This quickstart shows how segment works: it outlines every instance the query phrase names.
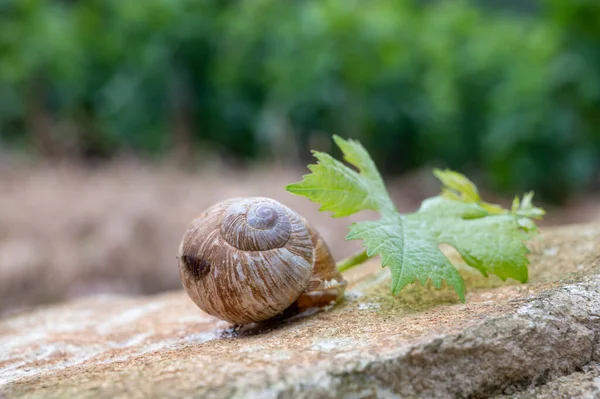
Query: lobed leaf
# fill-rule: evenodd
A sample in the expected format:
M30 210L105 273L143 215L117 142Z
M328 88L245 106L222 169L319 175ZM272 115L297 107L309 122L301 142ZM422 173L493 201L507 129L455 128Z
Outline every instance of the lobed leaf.
M447 169L443 171L439 169L434 169L433 174L441 181L444 186L442 190L444 192L451 198L448 199L460 199L469 202L478 202L480 198L478 191L475 185L465 176L457 172Z
M435 237L427 228L420 228L418 219L406 219L398 215L383 218L378 221L357 222L352 225L346 238L350 240L362 239L367 249L367 256L381 255L382 267L389 266L392 273L392 293L396 294L407 285L417 280L423 285L429 278L438 290L444 280L455 290L462 302L465 301L463 280L459 273L438 248Z
M320 204L322 211L332 211L334 217L347 216L366 209L376 210L381 216L380 220L353 223L346 238L350 240L362 239L368 256L380 255L382 267L390 267L392 274L392 293L396 294L405 286L416 281L423 284L429 279L439 289L445 280L457 293L464 303L464 283L462 277L437 246L442 243L449 244L456 249L467 264L477 269L485 276L492 272L503 280L512 278L525 283L528 278L528 251L524 243L537 230L531 218L540 218L544 213L543 209L532 206L533 193L524 194L522 201L516 197L510 211L498 205L482 201L475 185L462 174L449 170L434 170L434 174L442 183L442 194L424 201L417 212L405 216L397 212L387 192L384 182L369 154L359 142L334 136L334 141L342 151L344 159L358 170L353 169L323 152L313 152L318 161L316 165L308 165L312 173L304 176L302 181L285 187L292 193L302 195Z
M320 211L331 211L334 217L341 217L350 215L366 209L375 210L382 214L391 213L397 213L385 187L384 183L375 165L362 145L356 141L345 140L338 136L334 136L335 141L342 151L344 158L358 169L360 173L346 166L326 153L313 151L313 155L317 158L318 163L308 166L312 173L303 176L303 181L286 186L286 190L292 193L304 196L314 202L321 204Z
M526 256L529 252L523 241L530 237L521 229L516 218L509 215L494 215L492 216L473 219L460 219L453 217L437 217L429 222L429 227L436 236L436 242L449 244L456 249L467 264L477 269L486 277L491 273L505 280L510 277L523 283L528 280L528 267L529 262ZM416 214L409 216L424 220L427 216Z

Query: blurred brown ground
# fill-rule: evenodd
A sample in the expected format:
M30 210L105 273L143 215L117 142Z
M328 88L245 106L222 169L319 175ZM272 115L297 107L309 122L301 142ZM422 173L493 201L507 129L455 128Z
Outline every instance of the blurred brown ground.
M217 166L193 172L186 172L166 166L159 166L130 161L122 161L94 169L73 165L47 166L8 162L0 162L0 316L36 305L96 293L140 294L153 293L180 287L175 257L180 239L189 222L204 209L222 199L241 196L266 196L279 200L305 216L325 238L337 260L359 249L361 243L344 241L346 230L351 221L376 217L367 213L344 219L332 219L326 214L318 212L318 206L303 198L293 196L282 189L286 184L299 180L306 169L277 166L259 166L242 170L223 169ZM439 187L427 169L388 181L389 190L399 210L404 213L415 210L423 198L437 194ZM600 202L598 198L588 197L576 200L561 208L548 208L549 215L542 224L550 225L600 220ZM507 199L488 194L487 198L508 204Z

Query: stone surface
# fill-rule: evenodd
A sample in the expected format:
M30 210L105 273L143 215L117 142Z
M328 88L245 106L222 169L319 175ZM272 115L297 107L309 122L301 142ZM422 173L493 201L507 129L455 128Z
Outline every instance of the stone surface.
M511 396L500 396L495 399L587 399L600 397L600 363L594 362L583 367L582 371L558 378L542 386L531 388Z
M587 225L548 230L532 246L529 284L487 279L458 264L468 286L467 304L461 304L451 290L413 285L394 298L389 293L389 273L373 262L350 272L351 286L344 302L332 309L283 323L235 329L200 312L181 291L147 297L94 297L15 315L0 322L0 390L6 397L216 397L474 397L517 394L528 389L550 389L564 378L579 378L576 373L600 360L600 225Z

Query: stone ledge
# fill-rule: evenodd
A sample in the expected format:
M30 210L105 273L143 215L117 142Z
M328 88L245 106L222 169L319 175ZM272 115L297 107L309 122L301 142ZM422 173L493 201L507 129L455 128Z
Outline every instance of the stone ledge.
M96 297L23 313L0 322L0 391L11 397L192 397L338 397L342 396L461 397L513 394L577 371L600 358L600 225L587 225L548 230L532 246L529 284L486 279L461 266L468 288L467 305L460 304L449 289L438 290L412 285L396 298L389 295L389 274L373 262L350 273L351 287L344 302L330 310L280 324L236 331L198 310L181 291L150 297Z
M533 387L522 392L509 396L499 396L495 399L555 399L559 398L582 399L596 398L600 397L600 363L594 362L583 367L581 371L562 377L556 379L542 386L537 387Z

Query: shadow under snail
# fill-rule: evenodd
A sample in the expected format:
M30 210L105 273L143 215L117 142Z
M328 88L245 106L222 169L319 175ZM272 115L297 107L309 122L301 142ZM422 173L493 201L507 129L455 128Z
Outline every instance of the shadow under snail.
M265 321L277 317L287 317L311 308L320 308L336 302L343 296L346 285L325 242L303 217L277 201L261 197L229 199L213 205L191 223L184 235L179 248L178 261L181 280L188 294L198 307L207 313L232 323L241 324Z

